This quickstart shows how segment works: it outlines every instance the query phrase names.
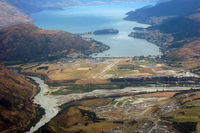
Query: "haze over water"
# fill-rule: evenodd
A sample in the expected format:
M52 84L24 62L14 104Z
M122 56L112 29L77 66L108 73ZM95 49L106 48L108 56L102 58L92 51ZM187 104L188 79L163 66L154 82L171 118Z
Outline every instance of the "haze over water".
M130 11L150 4L150 3L131 3L127 4L114 4L106 5L84 6L75 6L66 8L63 10L48 10L33 14L31 14L37 26L45 29L62 30L67 31L73 33L80 33L93 31L103 29L109 29L111 28L120 30L118 35L89 35L86 37L91 37L98 41L100 41L110 46L110 50L103 52L105 53L98 54L98 56L102 56L121 57L125 57L155 55L160 55L159 48L155 45L144 40L132 38L127 36L133 31L133 27L148 27L148 25L141 24L134 22L126 21L122 19L126 17L126 13Z

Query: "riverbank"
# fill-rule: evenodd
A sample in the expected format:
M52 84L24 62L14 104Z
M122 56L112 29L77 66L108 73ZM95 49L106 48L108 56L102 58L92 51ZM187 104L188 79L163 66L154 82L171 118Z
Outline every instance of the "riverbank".
M29 76L31 78L38 84L41 89L39 93L35 96L34 101L34 103L40 105L45 111L45 113L37 124L31 127L31 129L26 133L32 133L36 131L42 126L46 123L50 121L59 111L57 104L57 100L55 98L48 95L47 96L48 91L48 87L44 82L44 81L37 77L33 77Z
M0 115L0 132L10 132L8 133L15 132L24 132L34 123L33 120L37 117L38 113L37 111L38 107L37 105L32 102L32 101L37 94L40 90L40 88L30 79L23 75L8 69L8 68L1 63L0 64Z
M153 56L145 57L139 56L141 57L127 58L94 58L63 60L65 59L49 62L31 63L12 66L15 68L20 67L20 73L27 75L37 76L40 78L35 78L32 80L36 80L37 85L43 88L34 101L38 104L42 104L46 114L43 117L36 125L37 126L31 128L30 132L35 131L53 118L57 116L59 111L64 109L62 108L69 103L76 101L80 101L80 103L82 99L93 99L101 97L107 97L109 98L130 96L139 94L163 92L176 92L184 90L189 90L192 88L199 89L199 76L180 68L174 68L170 67L163 63L161 59L157 56Z
M43 130L51 132L52 131L60 132L64 132L63 129L66 129L65 132L69 130L73 127L73 132L80 129L91 131L91 127L89 126L95 127L95 131L110 130L117 130L121 131L126 129L128 127L120 124L126 124L127 121L130 121L137 116L138 120L144 122L143 119L147 118L151 121L156 122L155 117L161 116L158 112L161 110L153 106L158 103L160 104L163 110L161 114L166 114L173 110L177 110L180 105L174 100L168 99L167 97L171 98L173 95L178 94L194 92L195 93L199 91L200 87L198 87L195 89L191 89L187 87L134 87L130 87L119 90L96 90L91 92L85 93L74 94L64 95L60 95L60 101L59 103L62 111L47 124L41 128L40 128L38 132L42 132ZM71 115L69 115L75 113L77 115L75 122ZM125 111L128 109L133 109L134 107L135 112L127 112ZM121 120L121 116L128 115ZM173 129L169 127L164 130L170 130ZM102 124L106 124L104 128L100 125ZM89 119L82 119L82 115L84 118L89 117ZM140 113L136 111L141 109L141 115ZM115 119L115 113L117 113L117 119ZM68 126L61 128L63 124ZM77 113L80 108L81 114ZM150 113L154 114L152 119ZM110 128L105 128L105 127L112 125ZM116 129L111 129L115 127L121 127ZM142 117L138 117L139 113ZM112 110L112 113L109 113L110 110ZM153 109L153 112L149 111ZM74 124L78 122L80 124ZM138 130L144 130L139 128ZM133 102L135 104L130 104ZM173 124L168 121L168 123ZM155 102L158 100L159 102ZM111 115L106 114L108 113Z
M67 104L74 101L78 101L84 99L102 97L118 97L125 96L134 95L138 93L140 94L144 93L155 92L167 92L171 91L173 92L185 90L190 90L190 87L128 87L123 89L111 90L95 90L90 92L70 94L66 95L50 95L50 91L47 86L42 79L35 77L29 77L32 78L37 84L38 82L39 86L41 89L40 93L35 97L34 102L37 104L41 105L41 107L45 109L45 113L46 113L38 123L33 127L32 127L28 133L30 133L36 131L46 123L48 122L57 115L60 109L59 108L61 105L64 106L63 104ZM194 88L196 89L200 89L200 88Z

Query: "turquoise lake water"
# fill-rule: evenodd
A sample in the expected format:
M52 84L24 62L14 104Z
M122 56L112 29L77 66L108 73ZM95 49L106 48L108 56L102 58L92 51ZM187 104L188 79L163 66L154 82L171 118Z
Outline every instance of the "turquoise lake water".
M93 31L103 29L111 28L120 30L118 35L89 35L85 37L90 37L96 39L94 40L100 41L110 46L110 50L106 51L103 53L98 54L98 56L122 57L126 57L154 55L159 55L161 54L158 47L153 44L141 39L137 39L129 37L128 36L133 30L134 27L148 27L148 25L136 23L136 22L122 20L126 17L126 13L130 11L141 7L146 6L153 3L131 3L127 4L116 4L104 5L82 6L74 6L66 8L63 10L47 10L36 13L32 15L34 22L38 27L46 29L58 30L62 30L73 33L80 33Z

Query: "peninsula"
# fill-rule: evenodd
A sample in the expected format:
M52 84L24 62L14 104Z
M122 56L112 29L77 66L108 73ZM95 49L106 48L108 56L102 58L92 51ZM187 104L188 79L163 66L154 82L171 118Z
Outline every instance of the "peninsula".
M103 29L101 30L97 30L92 32L88 32L77 34L80 35L90 35L94 34L95 35L99 35L112 34L118 34L119 32L119 30L115 29Z

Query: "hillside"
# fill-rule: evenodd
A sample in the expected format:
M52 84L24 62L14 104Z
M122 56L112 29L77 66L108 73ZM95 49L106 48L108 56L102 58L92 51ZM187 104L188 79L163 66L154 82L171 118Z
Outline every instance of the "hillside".
M175 41L178 40L182 40L186 38L196 37L200 37L200 22L195 20L190 19L186 17L178 17L180 18L173 19L169 21L157 26L153 26L147 29L152 30L159 30L163 33L172 34L174 37Z
M51 9L55 10L70 6L87 5L105 4L116 3L124 3L135 2L135 0L117 1L119 0L66 0L44 0L40 1L36 0L1 0L0 3L0 29L4 27L16 24L28 23L32 23L32 19L31 18L28 14L34 13L43 10L47 9ZM166 0L160 0L161 2ZM154 1L159 1L157 0L151 0ZM147 0L142 0L145 1Z
M175 64L177 66L183 66L190 69L193 68L198 68L196 67L200 66L200 40L196 40L191 42L187 44L186 44L182 47L169 53L170 54L167 54L166 58L167 58L170 64Z
M27 129L30 124L32 119L35 117L36 113L35 108L36 110L36 105L33 104L31 100L36 95L39 90L37 86L24 76L21 75L13 72L9 70L1 63L0 64L0 114L0 132L9 133L14 133L18 131L21 132Z
M17 7L22 10L26 13L30 14L31 13L40 11L46 9L61 9L65 7L72 6L89 5L107 4L116 3L126 3L142 1L142 2L149 1L154 2L159 0L122 0L118 1L120 0L40 0L42 1L36 0L5 0L11 3L16 7ZM161 1L166 1L164 0L160 0Z
M49 60L57 58L66 57L72 57L76 56L80 57L83 56L87 56L93 53L97 52L101 52L105 50L109 49L109 47L101 43L95 41L91 39L83 39L80 37L67 32L46 30L40 29L30 24L22 24L18 25L12 26L0 30L0 60L3 61L9 61L18 60L22 61L39 60Z
M195 20L197 17L194 19L190 19L187 15L187 17L178 17L158 25L147 27L149 28L135 28L136 32L131 33L129 36L133 36L133 37L145 39L156 44L157 45L161 47L162 52L166 53L171 50L173 49L180 48L185 45L185 44L194 40L199 37L200 37L200 22L196 20Z
M133 32L128 36L144 39L155 44L159 46L161 51L164 53L163 57L168 60L169 65L183 66L190 69L193 68L200 66L199 61L200 63L200 52L199 54L200 48L200 41L199 43L200 35L200 23L197 18L195 16L195 20L188 17L181 17L179 18L173 19L169 21L159 25L149 27L149 28L144 29L140 29L135 32Z
M43 10L47 9L51 9L55 10L70 6L87 5L103 4L114 3L121 3L132 2L136 0L121 1L113 0L89 0L41 0L43 1L35 0L1 0L0 3L0 29L4 27L5 27L16 24L28 23L32 23L32 19L28 14L34 13Z
M29 16L25 14L15 7L13 6L9 3L4 1L0 1L0 30L3 27L5 27L9 25L24 23L31 23L32 21L32 20Z
M172 18L177 17L185 16L192 13L197 11L200 7L200 1L198 0L170 0L172 1L156 4L158 5L146 7L132 11L127 13L128 16L125 18L126 20L137 21L142 23L153 24L153 25L162 23L162 22Z
M152 7L148 7L136 10L135 12L130 12L126 19L130 20L134 20L150 24L154 24L147 28L135 28L135 32L133 32L128 36L144 39L155 44L159 46L161 51L164 53L163 58L167 59L168 63L171 65L182 66L189 69L194 69L200 66L199 62L200 56L199 57L200 45L199 41L200 37L200 10L199 12L200 4L200 0L174 0L164 3L158 4ZM154 19L156 21L150 21Z

